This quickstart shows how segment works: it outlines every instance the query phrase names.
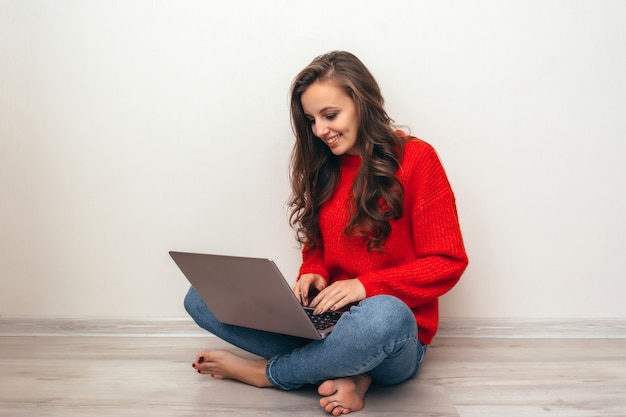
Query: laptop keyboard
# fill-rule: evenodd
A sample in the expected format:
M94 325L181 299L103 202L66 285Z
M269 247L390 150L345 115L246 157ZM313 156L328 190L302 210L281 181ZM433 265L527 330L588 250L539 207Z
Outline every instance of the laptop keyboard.
M314 315L312 309L305 308L305 310L309 318L314 325L317 330L323 330L335 325L343 313L335 312L326 312L318 315Z

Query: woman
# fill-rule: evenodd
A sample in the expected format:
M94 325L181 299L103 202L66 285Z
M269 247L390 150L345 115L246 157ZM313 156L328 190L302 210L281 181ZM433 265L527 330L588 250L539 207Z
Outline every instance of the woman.
M438 326L438 298L454 286L466 267L467 261L457 217L454 196L438 157L431 146L394 129L376 81L364 65L353 54L338 51L319 56L295 78L291 90L291 118L296 139L291 162L291 220L301 244L303 260L293 292L301 302L314 308L316 314L349 307L326 340L314 341L222 324L216 320L192 287L185 300L186 309L199 325L226 341L263 358L259 360L247 360L227 351L201 351L192 365L198 372L218 378L231 378L259 387L273 386L286 390L295 389L305 384L319 384L320 404L327 412L335 416L360 410L364 405L364 398L371 383L390 385L403 382L416 374Z

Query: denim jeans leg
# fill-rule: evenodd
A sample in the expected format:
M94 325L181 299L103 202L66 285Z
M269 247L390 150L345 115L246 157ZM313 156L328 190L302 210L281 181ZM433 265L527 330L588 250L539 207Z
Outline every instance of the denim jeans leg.
M312 342L290 353L276 355L269 360L265 373L273 385L286 390L295 389L305 384L317 384L326 380L368 373L376 383L387 384L399 383L415 375L423 357L424 346L417 340L417 327L413 313L401 300L391 296L382 295L365 299L342 317L331 334L326 339Z
M310 340L237 326L222 323L216 319L194 288L192 286L185 297L184 304L185 308L189 314L199 326L223 340L244 350L267 359L277 355L288 353L310 342Z

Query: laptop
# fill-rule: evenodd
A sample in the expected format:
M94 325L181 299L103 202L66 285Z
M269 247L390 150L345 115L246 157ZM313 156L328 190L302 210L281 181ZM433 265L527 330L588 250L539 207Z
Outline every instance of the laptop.
M325 338L333 329L335 324L343 312L330 312L314 316L311 308L302 306L276 265L271 259L181 252L171 251L170 255L174 261L217 319L223 323L310 339L319 340Z

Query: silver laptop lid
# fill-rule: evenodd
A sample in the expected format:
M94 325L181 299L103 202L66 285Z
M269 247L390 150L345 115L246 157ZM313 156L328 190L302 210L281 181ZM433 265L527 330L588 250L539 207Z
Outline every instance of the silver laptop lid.
M169 254L218 320L224 323L312 339L322 339L331 329L320 333L312 324L286 281L273 261L269 259L180 252L173 251Z

